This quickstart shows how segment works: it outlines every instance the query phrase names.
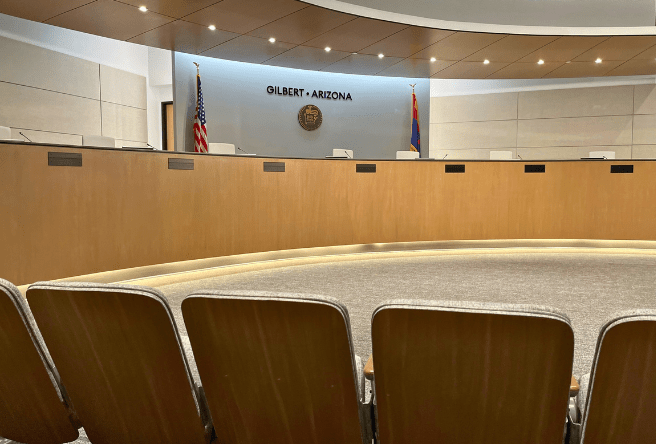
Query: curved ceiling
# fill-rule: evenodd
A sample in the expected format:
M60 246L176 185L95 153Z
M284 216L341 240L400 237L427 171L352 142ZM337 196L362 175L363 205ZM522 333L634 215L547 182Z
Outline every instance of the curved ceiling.
M582 34L589 35L634 33L641 33L653 34L656 15L656 5L653 0L493 0L402 0L303 0L307 3L346 13L415 25L472 31L517 33L526 34Z
M368 75L470 79L582 77L640 75L656 75L656 35L619 36L519 35L500 33L480 33L428 28L362 17L328 9L293 0L110 0L31 0L2 0L0 12L73 30L155 47L229 60L302 69ZM147 6L148 12L139 11L139 6Z

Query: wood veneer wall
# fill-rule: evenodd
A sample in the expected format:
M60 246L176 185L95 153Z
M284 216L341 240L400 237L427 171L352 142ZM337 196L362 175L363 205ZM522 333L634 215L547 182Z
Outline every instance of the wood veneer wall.
M656 161L580 161L546 162L546 173L524 173L525 162L455 162L467 165L465 173L445 173L445 161L382 161L285 159L285 172L263 172L263 162L275 159L12 145L1 145L0 150L0 209L0 276L20 285L42 280L152 264L243 253L307 247L386 242L469 239L628 239L656 240ZM48 152L82 152L83 167L48 166ZM194 170L168 170L168 158L194 158ZM610 164L634 164L634 174L610 174ZM377 163L377 173L356 173L357 163Z

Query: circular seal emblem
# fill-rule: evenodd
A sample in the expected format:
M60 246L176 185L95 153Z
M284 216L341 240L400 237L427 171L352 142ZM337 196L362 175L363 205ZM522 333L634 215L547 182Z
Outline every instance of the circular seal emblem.
M301 108L298 114L298 119L300 124L304 129L308 131L312 131L317 129L321 126L322 122L322 114L319 108L315 105L306 105Z

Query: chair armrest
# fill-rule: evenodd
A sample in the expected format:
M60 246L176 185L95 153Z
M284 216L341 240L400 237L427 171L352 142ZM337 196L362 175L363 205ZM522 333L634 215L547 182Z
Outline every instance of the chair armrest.
M572 376L571 379L569 395L571 397L575 397L579 394L580 387L578 382L574 376Z
M370 355L368 360L364 368L364 372L365 378L369 380L373 380L374 378L373 356L374 355Z

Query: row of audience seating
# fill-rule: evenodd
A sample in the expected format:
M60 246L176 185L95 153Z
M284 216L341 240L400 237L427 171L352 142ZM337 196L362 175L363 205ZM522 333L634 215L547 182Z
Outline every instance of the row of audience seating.
M576 407L569 405L575 334L567 316L555 310L537 306L401 300L381 304L372 315L372 357L363 371L361 359L354 354L347 308L334 299L309 295L203 291L190 294L181 304L188 337L180 336L165 296L152 288L117 285L45 282L31 285L27 291L27 303L14 285L0 279L0 436L26 444L51 444L75 441L81 426L93 444L140 443L312 444L408 443L527 443L656 443L656 427L650 417L656 410L656 311L626 312L602 326L591 374L582 378ZM369 387L365 373L374 381Z

